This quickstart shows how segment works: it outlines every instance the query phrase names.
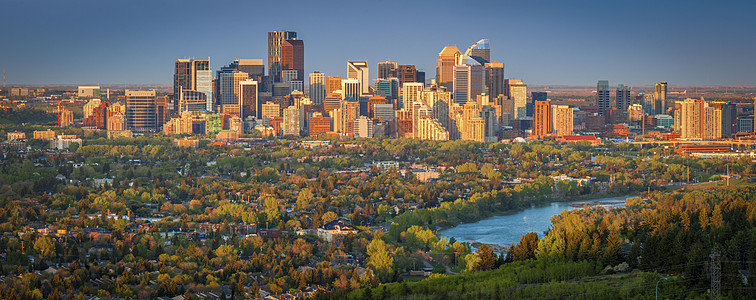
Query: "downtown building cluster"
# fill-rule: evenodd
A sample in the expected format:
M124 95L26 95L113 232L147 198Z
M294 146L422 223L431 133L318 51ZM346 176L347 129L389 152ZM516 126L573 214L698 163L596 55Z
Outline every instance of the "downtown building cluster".
M187 58L175 60L172 94L159 95L153 90L125 90L125 103L99 101L99 87L80 87L79 96L94 98L85 106L82 127L108 130L111 136L128 136L133 133L162 132L166 134L209 134L221 139L235 139L244 134L307 136L331 135L366 138L381 137L399 137L426 140L470 140L483 142L517 138L544 139L575 139L576 131L591 138L600 137L626 138L634 133L642 135L654 128L670 131L665 138L700 139L726 138L748 127L731 103L688 99L674 102L667 98L667 82L655 84L653 93L633 94L630 87L619 84L612 95L607 80L598 81L594 99L578 105L550 100L547 92L527 92L527 85L520 79L505 78L504 64L491 60L491 50L488 39L481 39L463 52L454 46L444 47L436 57L436 77L428 79L425 72L410 64L404 65L389 61L377 63L377 78L371 82L369 62L347 60L345 74L327 74L317 71L305 75L304 42L292 31L268 32L268 50L267 63L260 59L237 59L213 72L209 60ZM60 113L60 125L70 125L73 121L70 112Z

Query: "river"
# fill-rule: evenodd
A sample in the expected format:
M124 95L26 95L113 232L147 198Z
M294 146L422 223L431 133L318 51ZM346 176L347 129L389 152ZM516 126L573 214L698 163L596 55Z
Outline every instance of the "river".
M624 206L624 202L629 196L622 196L575 202L553 202L548 205L528 208L512 214L494 216L472 223L467 223L439 231L440 235L448 239L453 238L459 241L472 243L476 242L493 245L508 246L519 241L522 236L528 232L537 232L540 239L544 232L551 227L551 217L557 215L566 210L580 208L585 203L592 205L600 205L608 208Z

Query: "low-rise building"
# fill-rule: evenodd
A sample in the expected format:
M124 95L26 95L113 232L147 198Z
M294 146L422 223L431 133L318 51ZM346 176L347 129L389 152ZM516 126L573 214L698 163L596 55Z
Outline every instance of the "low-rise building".
M33 132L33 135L34 139L47 139L47 140L55 138L55 132L49 129L44 131L38 130Z
M26 139L26 136L24 132L18 131L14 131L12 132L8 132L7 135L7 140L19 140Z
M341 220L335 220L320 226L317 230L317 235L322 238L327 242L332 242L350 234L357 234L358 230L352 226L345 223Z

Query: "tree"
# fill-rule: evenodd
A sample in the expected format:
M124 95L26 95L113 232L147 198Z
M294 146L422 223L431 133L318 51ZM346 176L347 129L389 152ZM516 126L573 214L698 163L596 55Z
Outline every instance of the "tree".
M489 246L484 244L476 252L477 257L478 255L478 259L476 262L475 270L490 270L494 268L497 262L497 258L493 251Z
M517 261L531 259L535 258L535 252L538 247L538 234L534 232L529 232L524 235L520 239L519 243L510 249L510 254L512 257L512 261Z
M53 242L48 236L43 236L36 239L34 243L34 249L40 256L42 258L46 260L54 257L55 253L55 247Z
M387 251L385 242L379 238L375 238L367 245L368 264L374 268L378 272L385 275L391 273L393 266L394 259Z
M338 217L334 212L331 211L325 212L322 217L322 221L325 223L327 223L337 219Z

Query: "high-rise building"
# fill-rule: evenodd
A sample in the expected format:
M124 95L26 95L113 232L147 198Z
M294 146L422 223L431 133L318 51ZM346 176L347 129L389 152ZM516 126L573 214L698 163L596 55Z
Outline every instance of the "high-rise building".
M65 127L73 125L73 115L72 111L64 109L60 111L58 121L58 125L61 127Z
M395 107L395 109L401 109L401 104L399 101L400 96L399 95L400 86L399 83L398 78L392 77L387 79L380 79L376 81L376 94L383 96L387 99L388 103L392 103Z
M365 138L373 138L374 125L373 120L365 116L360 116L354 120L353 126L354 130L354 137Z
M361 93L361 80L349 78L342 81L342 100L348 98L355 99L353 100L359 101Z
M239 82L240 85L239 102L241 114L240 116L243 120L248 117L253 117L257 118L260 104L258 102L259 93L258 86L258 82L252 79L248 79Z
M396 77L397 66L397 62L391 62L385 61L387 62L379 62L378 65L378 75L377 79L387 79L391 77Z
M616 108L622 110L627 110L630 104L631 104L630 97L630 88L621 84L619 84L617 88L615 96L616 100Z
M324 73L320 73L318 70L313 73L309 73L309 95L313 103L317 104L322 105L325 97L326 88L325 75Z
M281 62L282 70L297 70L297 81L304 81L304 48L303 41L298 39L287 39L282 42L281 47Z
M644 112L646 115L653 116L653 115L657 114L656 107L656 102L653 94L643 94L641 98L641 105L643 106Z
M78 97L81 98L96 98L100 97L100 86L78 86Z
M341 93L330 93L324 98L323 107L324 111L328 113L330 115L332 110L338 109L341 107L342 95ZM331 117L335 117L333 116L331 115Z
M453 91L455 67L458 61L461 54L457 47L453 46L447 46L440 52L437 58L436 67L436 83L441 86L443 86L449 91Z
M374 107L374 118L380 118L384 120L384 121L388 121L390 122L394 120L395 118L395 111L393 105L394 104L375 104Z
M135 132L149 132L157 130L156 117L156 94L155 90L143 91L127 90L125 91L126 113L126 129Z
M512 112L515 119L521 119L527 116L527 85L523 83L522 79L505 79L505 89L508 95L511 100L512 106Z
M472 64L473 65L462 64L464 65L458 65L454 67L454 75L453 88L454 102L462 105L471 99L476 99L476 96L485 93L485 66Z
M417 79L417 71L415 66L413 65L398 65L397 70L396 68L397 77L399 80L401 86L408 82L418 82Z
M274 102L270 101L268 101L262 105L261 118L264 119L270 120L276 117L280 117L281 115L281 110L280 105Z
M249 79L249 74L245 72L239 71L235 71L231 72L226 72L220 73L220 97L220 105L238 104L239 96L239 90L240 86L239 82Z
M497 62L491 62L485 64L486 74L486 93L492 97L496 97L501 94L505 94L504 85L505 78L504 77L504 64Z
M212 71L209 64L209 60L179 59L175 63L175 67L173 89L173 94L176 99L180 99L182 90L185 91L197 91L205 94L204 98L206 102L204 105L203 110L212 110L213 102L212 79Z
M424 83L409 82L403 84L402 89L402 101L406 107L411 107L412 103L420 101L422 93L424 89Z
M338 90L342 90L342 81L345 79L339 76L327 76L325 80L326 87L325 90L325 95L327 96L332 93Z
M534 109L533 124L532 128L531 135L539 139L544 137L551 132L553 125L552 111L551 106L549 101L536 101L534 104Z
M283 120L283 135L290 135L299 136L301 129L300 124L301 126L301 120L300 109L294 106L290 106L284 109Z
M268 65L269 75L274 82L280 82L280 76L282 69L282 45L284 41L297 38L297 33L290 31L274 31L272 32L268 32Z
M206 110L207 101L205 93L194 90L186 90L180 86L178 96L178 112L191 111L202 111Z
M600 80L597 84L597 105L599 108L599 115L604 116L609 116L609 111L611 108L610 103L610 99L609 84L607 80Z
M96 99L92 99L86 103L83 107L83 118L85 119L92 115L94 109L99 106L102 102L101 99L95 98Z
M483 105L479 116L484 120L484 137L485 141L496 142L498 141L497 134L499 130L498 117L496 109L490 105Z
M656 114L665 114L667 110L666 108L667 92L668 85L667 82L660 82L655 85L655 89L654 98L656 102Z
M482 39L477 42L469 47L465 54L466 55L474 59L479 62L483 65L486 63L490 62L490 48L488 39Z
M552 122L553 128L552 132L558 136L562 136L571 135L573 130L573 109L566 105L553 105L552 108Z
M360 95L369 95L370 91L369 80L369 70L368 65L366 61L347 61L347 79L355 79L359 81L361 88Z
M327 132L331 131L331 118L325 116L324 117L322 113L316 112L309 119L309 126L308 128L309 132L309 136L316 136L327 133Z

